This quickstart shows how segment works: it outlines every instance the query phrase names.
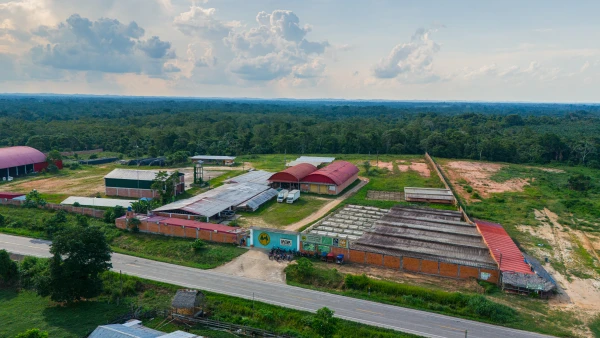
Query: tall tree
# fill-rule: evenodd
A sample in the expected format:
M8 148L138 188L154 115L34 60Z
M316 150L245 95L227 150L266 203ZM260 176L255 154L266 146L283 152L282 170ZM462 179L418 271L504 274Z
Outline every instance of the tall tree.
M50 278L48 287L37 291L42 296L49 296L53 301L62 302L71 302L98 296L102 290L102 281L99 275L113 266L110 262L111 256L111 250L103 233L98 227L68 227L55 235L50 251L53 256L50 261Z
M166 204L172 202L175 192L176 187L180 180L178 171L173 172L170 176L166 171L159 171L156 176L151 186L152 189L157 191L159 195L162 204Z

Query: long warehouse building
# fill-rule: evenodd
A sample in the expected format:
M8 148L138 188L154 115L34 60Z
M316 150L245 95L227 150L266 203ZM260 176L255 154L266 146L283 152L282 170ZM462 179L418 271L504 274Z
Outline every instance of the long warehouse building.
M105 176L105 195L110 196L130 197L139 198L154 198L158 196L158 192L151 187L158 173L158 171L146 170L115 169ZM184 173L179 173L179 180L175 187L175 195L178 195L184 192L185 188ZM175 172L166 172L171 175Z
M16 177L26 175L35 172L40 172L47 168L49 164L47 161L46 155L36 149L25 146L16 146L14 147L0 148L0 179L7 180L11 177ZM58 168L63 169L62 161L56 161L55 163Z

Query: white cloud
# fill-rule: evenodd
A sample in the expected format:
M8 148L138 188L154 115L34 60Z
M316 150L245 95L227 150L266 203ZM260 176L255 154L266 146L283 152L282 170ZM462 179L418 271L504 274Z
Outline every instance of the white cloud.
M411 39L411 42L400 44L395 46L387 57L382 58L373 68L373 73L376 78L385 79L396 78L402 82L411 83L433 82L441 79L439 75L435 74L433 70L433 57L440 49L440 45L430 39L431 30L426 30L421 28L417 30Z
M580 69L580 72L585 72L590 66L590 65L589 61L586 61L582 66Z
M215 16L216 12L216 8L209 8L205 9L195 5L190 7L190 10L182 13L175 17L174 22L175 27L185 34L190 36L194 36L196 35L205 37L205 38L217 40L226 37L233 28L239 26L239 22L233 21L224 21L220 20Z

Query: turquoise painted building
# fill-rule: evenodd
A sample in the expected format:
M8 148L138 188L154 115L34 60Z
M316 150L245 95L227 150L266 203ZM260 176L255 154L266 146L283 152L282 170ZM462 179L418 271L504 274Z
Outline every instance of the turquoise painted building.
M252 227L250 230L250 240L248 244L257 248L268 249L277 248L289 250L300 250L300 233L296 232L275 229Z

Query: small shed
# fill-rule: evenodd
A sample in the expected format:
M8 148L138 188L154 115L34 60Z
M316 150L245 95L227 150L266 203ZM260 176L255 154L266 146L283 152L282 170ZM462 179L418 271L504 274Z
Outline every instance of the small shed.
M172 301L171 307L172 313L189 316L196 316L204 310L205 295L201 292L197 290L183 289L177 291Z
M456 200L455 199L453 193L448 189L427 188L413 187L404 187L405 197L406 202L424 202L428 203L449 204L454 204Z

